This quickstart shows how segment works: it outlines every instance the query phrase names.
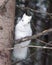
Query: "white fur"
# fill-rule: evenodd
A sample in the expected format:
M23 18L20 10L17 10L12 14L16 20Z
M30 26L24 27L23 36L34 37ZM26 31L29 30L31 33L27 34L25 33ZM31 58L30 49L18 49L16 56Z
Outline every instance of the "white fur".
M28 36L31 36L32 35L32 31L30 25L30 23L32 16L27 16L24 12L24 14L21 20L20 20L18 24L16 24L15 31L15 40ZM25 46L29 45L31 40L23 42L22 42L18 44L16 44L14 45L13 56L18 60L22 60L26 58L27 57L27 53L28 47L21 48L20 46ZM15 49L15 47L16 47L16 48Z

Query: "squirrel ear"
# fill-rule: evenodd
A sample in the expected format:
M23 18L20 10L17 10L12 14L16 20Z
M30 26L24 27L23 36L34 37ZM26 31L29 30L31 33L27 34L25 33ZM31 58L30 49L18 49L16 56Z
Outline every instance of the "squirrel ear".
M25 12L23 16L23 17L26 16Z

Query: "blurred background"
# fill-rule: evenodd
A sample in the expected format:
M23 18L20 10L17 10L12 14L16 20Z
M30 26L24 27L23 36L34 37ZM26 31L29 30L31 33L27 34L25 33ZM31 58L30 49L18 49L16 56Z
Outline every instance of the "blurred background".
M48 29L52 28L52 0L16 0L16 10L15 17L15 21L20 19L25 12L27 15L31 15L32 16L31 25L31 26L33 33L32 35L37 34L47 29ZM48 49L32 48L30 48L30 53L24 63L24 65L52 65L52 50ZM32 40L31 43L32 45L41 46L45 46L52 47L52 32L48 33L44 35L41 36L37 39ZM16 21L15 24L16 26Z

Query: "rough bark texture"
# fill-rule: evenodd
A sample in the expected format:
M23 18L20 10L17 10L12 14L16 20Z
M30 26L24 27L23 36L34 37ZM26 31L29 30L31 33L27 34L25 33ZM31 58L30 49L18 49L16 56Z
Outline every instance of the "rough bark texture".
M7 3L5 8L1 11L0 11L0 65L11 65L11 63L10 56L11 52L7 50L5 50L3 48L4 48L8 49L6 48L11 47L12 43L12 33L14 26L14 21L15 7L15 0L9 0L8 3ZM0 0L0 4L1 6L4 2L4 0ZM3 49L2 51L1 49L2 49Z

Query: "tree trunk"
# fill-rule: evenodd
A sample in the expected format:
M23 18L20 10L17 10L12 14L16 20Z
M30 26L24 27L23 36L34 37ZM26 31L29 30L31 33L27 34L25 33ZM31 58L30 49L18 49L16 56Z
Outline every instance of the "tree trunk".
M14 21L15 7L15 0L10 0L6 3L5 1L8 1L6 0L0 0L0 7L1 5L0 10L0 65L11 65L11 59L10 61L11 55L10 57L11 51L8 51L7 48L11 47L12 43L12 38L13 40L12 36L12 32L14 28ZM4 5L5 3L5 7ZM3 6L3 7L2 8L2 6ZM6 50L5 51L5 49L6 49Z

